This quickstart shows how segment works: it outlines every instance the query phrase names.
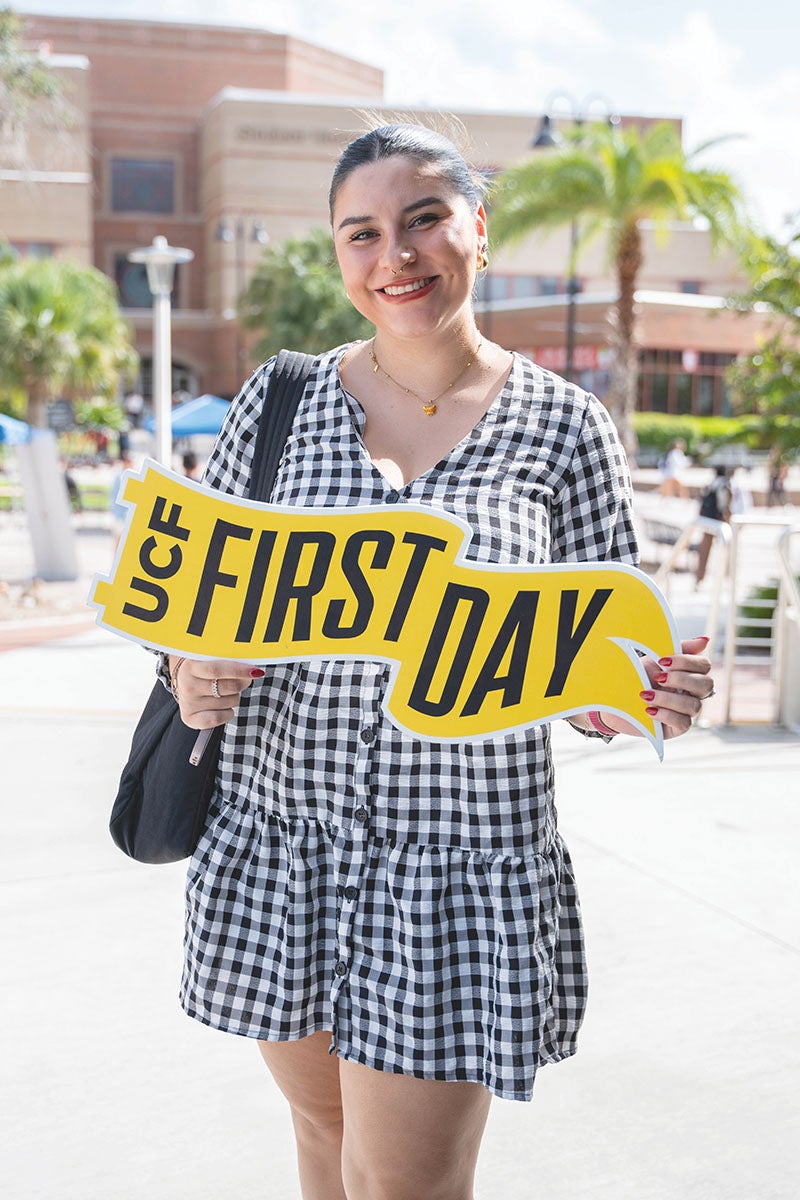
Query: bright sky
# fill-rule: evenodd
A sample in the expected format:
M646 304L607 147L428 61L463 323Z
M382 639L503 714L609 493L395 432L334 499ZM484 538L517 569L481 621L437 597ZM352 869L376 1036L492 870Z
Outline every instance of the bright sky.
M722 134L744 135L708 153L703 162L730 170L742 185L758 218L779 233L785 215L800 210L800 4L792 0L628 0L371 0L108 0L10 0L17 11L250 26L291 34L381 67L386 72L386 100L395 107L426 106L443 110L541 112L556 94L566 95L580 110L596 95L613 111L684 117L687 149ZM560 100L553 111L567 109Z

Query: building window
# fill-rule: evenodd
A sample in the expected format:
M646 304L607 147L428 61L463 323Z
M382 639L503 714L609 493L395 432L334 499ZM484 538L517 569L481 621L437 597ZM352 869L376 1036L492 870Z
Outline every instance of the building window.
M142 263L131 263L124 254L115 254L114 259L114 279L118 290L120 306L124 308L152 308L153 299L147 280L146 266ZM179 283L180 267L176 265L172 295L172 308L180 307L179 301L180 293Z
M699 281L680 281L679 286L680 292L686 294L699 294L701 290L701 286Z
M538 294L542 296L554 296L559 294L563 290L560 286L560 282L558 278L554 276L537 276Z
M478 301L516 299L528 299L540 296L552 296L563 295L566 289L564 281L554 276L546 276L494 273L490 272L486 275L479 276L476 285L476 292ZM582 284L578 281L578 291L582 290Z
M175 162L168 160L153 160L122 158L112 158L111 163L111 208L113 212L141 212L170 214L175 212Z
M536 295L537 291L535 278L531 276L520 275L520 276L510 276L511 294L514 299L527 299Z
M13 241L9 244L20 258L44 259L53 257L55 249L55 244L48 242L40 242L36 241L22 242Z

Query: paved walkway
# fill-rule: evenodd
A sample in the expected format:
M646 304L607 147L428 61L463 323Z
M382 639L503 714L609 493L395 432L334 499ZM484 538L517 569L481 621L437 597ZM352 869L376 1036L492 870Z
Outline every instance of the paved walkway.
M576 862L586 919L593 993L579 1053L573 1061L542 1070L532 1106L499 1101L493 1106L479 1176L478 1200L790 1200L800 1177L800 1147L796 1136L800 962L796 865L800 739L773 730L697 731L669 746L662 766L643 743L588 744L561 725L555 730L561 825ZM150 686L151 662L138 648L99 631L0 654L3 836L0 893L4 980L0 1048L3 1065L3 1195L10 1200L298 1200L288 1117L251 1043L202 1028L181 1015L175 999L180 965L182 866L143 868L117 853L105 832L108 810L135 716Z
M797 1107L800 974L797 867L800 738L768 727L700 728L668 747L663 765L642 742L586 743L562 724L554 730L561 827L575 860L585 914L592 986L589 1012L576 1058L541 1072L533 1104L494 1103L479 1171L477 1200L794 1200L800 1171ZM150 687L152 663L141 650L96 628L56 637L0 652L0 749L3 821L0 845L0 951L4 965L0 1038L4 1121L0 1135L0 1189L9 1200L298 1200L289 1117L251 1042L212 1032L184 1018L175 1002L181 955L182 865L150 868L131 863L114 848L106 832L109 807L137 713ZM703 598L681 583L673 602L685 634L697 632ZM110 542L92 534L93 567L107 569Z

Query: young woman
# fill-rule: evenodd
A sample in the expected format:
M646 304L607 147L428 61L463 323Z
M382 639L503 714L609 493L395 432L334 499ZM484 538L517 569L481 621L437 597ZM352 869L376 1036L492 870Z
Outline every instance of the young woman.
M381 662L301 662L254 670L236 662L172 661L172 684L189 727L226 726L215 809L189 869L183 1006L196 1019L254 1039L292 1110L304 1200L470 1200L479 1146L492 1095L529 1100L538 1066L572 1055L587 993L579 913L569 858L555 827L549 733L546 724L470 744L423 742L392 726L381 709L390 669ZM626 463L605 410L592 396L480 336L471 305L476 273L487 265L487 225L479 187L452 143L421 127L398 125L376 129L347 146L334 172L329 202L337 259L350 300L376 327L374 340L333 349L319 358L293 425L271 501L300 507L415 503L456 515L473 529L468 557L477 563L534 564L612 559L632 563L636 555ZM670 738L687 731L712 687L700 637L667 662L647 665L653 681L642 700ZM238 495L246 491L258 414L272 363L267 363L243 386L205 474L207 485ZM614 714L577 715L572 723L591 737L638 732Z

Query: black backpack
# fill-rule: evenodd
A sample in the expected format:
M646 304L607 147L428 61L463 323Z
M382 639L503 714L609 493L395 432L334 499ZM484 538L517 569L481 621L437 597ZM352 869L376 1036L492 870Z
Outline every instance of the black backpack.
M724 520L724 514L730 502L730 490L725 480L716 479L702 492L699 516L718 521Z

